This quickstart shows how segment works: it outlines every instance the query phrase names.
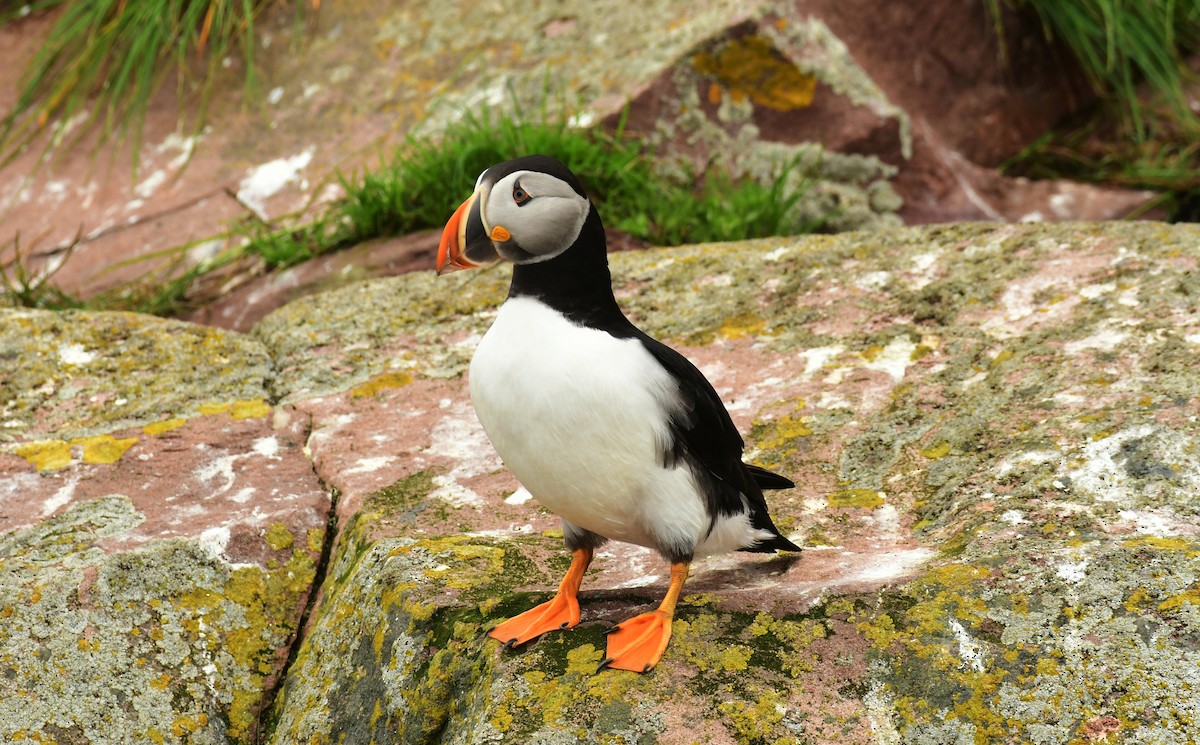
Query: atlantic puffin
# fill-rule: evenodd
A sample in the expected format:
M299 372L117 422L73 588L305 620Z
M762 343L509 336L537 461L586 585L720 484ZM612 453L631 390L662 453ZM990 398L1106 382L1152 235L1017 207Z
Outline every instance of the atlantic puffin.
M736 550L756 552L801 551L780 533L769 516L762 490L794 487L792 480L742 460L744 443L717 393L701 372L682 355L639 330L626 318L613 295L602 220L577 177L561 162L545 155L532 155L494 165L480 175L471 196L455 211L442 232L437 259L438 274L507 261L514 265L509 295L474 353L469 370L469 391L478 419L505 465L541 504L561 518L566 546L574 556L554 598L495 627L488 635L512 647L551 631L573 627L581 621L577 593L595 550L610 539L655 549L671 566L669 587L659 608L621 623L608 634L606 656L599 666L646 673L659 662L668 644L675 608L694 558Z

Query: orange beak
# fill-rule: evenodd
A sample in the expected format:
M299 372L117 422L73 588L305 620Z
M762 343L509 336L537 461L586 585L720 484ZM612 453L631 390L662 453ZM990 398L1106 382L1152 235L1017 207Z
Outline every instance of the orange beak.
M466 242L466 220L464 219L478 195L474 194L460 205L445 226L440 240L436 267L439 275L452 271L463 269L475 268L479 265L472 262L466 257L464 249Z
M457 270L479 267L493 264L502 259L497 246L485 225L480 207L488 195L488 185L479 189L457 209L444 228L438 250L437 269L439 274Z

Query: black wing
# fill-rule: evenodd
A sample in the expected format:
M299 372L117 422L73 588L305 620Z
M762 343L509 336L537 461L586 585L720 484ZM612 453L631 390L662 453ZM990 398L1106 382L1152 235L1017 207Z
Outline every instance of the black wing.
M664 466L672 467L682 460L692 466L698 476L713 526L719 517L740 514L745 510L742 500L743 495L750 508L750 523L756 528L770 531L777 537L745 550L764 552L800 549L781 535L770 518L762 490L789 488L795 485L791 480L760 467L746 464L742 461L744 443L719 396L701 372L680 353L638 331L637 338L678 383L684 407L670 419L672 443L664 454Z

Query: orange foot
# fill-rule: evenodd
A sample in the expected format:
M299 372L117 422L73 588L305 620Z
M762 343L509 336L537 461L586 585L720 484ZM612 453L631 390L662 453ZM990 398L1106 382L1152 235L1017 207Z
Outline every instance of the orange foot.
M571 628L580 622L580 609L575 595L560 593L553 598L500 624L489 632L489 636L504 643L509 647L521 645L549 631Z
M606 659L599 664L601 670L607 667L643 673L653 668L663 656L671 635L672 615L661 609L636 616L620 624L611 631L607 641Z
M502 642L509 647L520 645L550 631L569 628L579 624L580 612L577 596L585 572L592 560L593 552L591 548L579 548L574 551L571 565L554 598L502 623L489 632L489 636Z

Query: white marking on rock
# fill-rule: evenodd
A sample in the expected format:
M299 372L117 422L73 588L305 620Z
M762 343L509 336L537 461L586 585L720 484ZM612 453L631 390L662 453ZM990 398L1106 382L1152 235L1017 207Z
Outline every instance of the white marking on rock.
M1056 566L1056 576L1061 579L1076 584L1086 579L1086 569L1089 563L1089 559L1085 558L1078 561L1072 562L1065 562Z
M291 157L277 159L251 169L239 184L237 199L254 211L262 219L266 220L265 201L290 184L300 182L300 172L310 164L316 148L311 147L300 153Z
M1112 324L1106 323L1095 333L1087 337L1067 342L1064 346L1064 352L1069 355L1075 355L1085 350L1092 349L1103 351L1111 351L1129 337L1128 332L1114 328Z
M1158 537L1168 537L1179 535L1178 520L1173 516L1154 511L1123 510L1117 514L1124 520L1135 523L1135 531L1140 534Z
M229 500L240 504L245 504L253 497L257 490L255 487L244 487L228 497Z
M43 503L42 516L47 517L51 515L60 508L68 504L73 497L80 478L78 475L72 475L66 478L62 486L49 498Z
M853 282L855 286L865 291L873 291L885 287L891 280L891 273L886 271L874 271L862 275Z
M352 474L371 473L379 470L396 460L395 456L373 456L375 457L362 458L358 460L354 466L345 470L344 473L348 475Z
M882 681L875 680L863 700L870 725L871 731L877 745L898 745L902 742L900 734L893 723L892 718L894 710L893 699Z
M1087 285L1079 290L1079 295L1086 299L1092 300L1100 297L1117 289L1116 283L1099 283L1097 284Z
M152 173L141 182L135 186L134 190L136 195L143 199L149 198L167 180L167 173L160 169Z
M214 558L221 559L228 545L231 536L229 528L224 526L217 526L205 530L198 536L198 543Z
M983 672L985 668L984 658L980 644L970 635L962 624L956 619L951 619L949 625L956 638L959 648L959 656L962 661L973 670L977 672Z
M791 252L791 248L787 246L781 246L770 251L763 255L763 260L766 262L775 262L784 256Z
M1161 478L1137 484L1126 468L1130 455L1126 452L1128 443L1145 438L1154 438L1147 446L1154 449L1156 461L1160 464L1172 468L1175 476L1167 483L1185 493L1200 493L1200 454L1196 453L1194 439L1175 431L1148 424L1144 424L1117 433L1109 437L1089 443L1083 447L1080 456L1082 464L1066 473L1072 481L1072 488L1092 494L1098 500L1126 505L1132 507L1154 495L1165 483Z
M1029 522L1025 519L1023 511L1017 510L1008 510L1001 515L1001 520L1015 527L1023 524L1027 524Z
M252 450L257 454L267 458L276 459L279 457L280 443L278 439L273 435L260 438L253 443Z
M85 365L95 361L97 354L93 351L87 350L80 344L69 344L59 348L59 359L62 364L75 365Z
M223 485L214 492L212 496L220 495L229 490L233 485L236 479L233 469L234 462L244 456L240 455L227 455L215 458L211 461L196 468L194 474L200 480L206 482L219 478L223 479Z
M268 93L267 100L271 105L277 104L282 100L284 93L284 88L281 86L277 86Z
M847 579L852 581L884 582L909 576L921 565L936 555L934 551L922 547L912 549L901 549L872 553L870 565Z
M532 495L525 487L521 486L510 495L503 500L508 504L515 505L521 505L527 503L532 499Z
M916 345L909 336L903 335L895 338L872 360L863 365L867 369L885 372L895 381L899 381L904 377L906 369L912 363L912 354L916 349Z
M453 465L449 473L436 476L432 479L436 487L429 496L447 501L457 506L482 503L482 499L472 490L462 485L459 481L495 471L503 466L492 447L472 408L464 403L450 407L449 413L438 421L431 433L431 445L421 453L441 457L450 461Z
M843 345L832 345L832 346L812 348L801 352L799 356L805 360L805 367L801 375L803 382L811 379L814 374L821 369L844 350Z

